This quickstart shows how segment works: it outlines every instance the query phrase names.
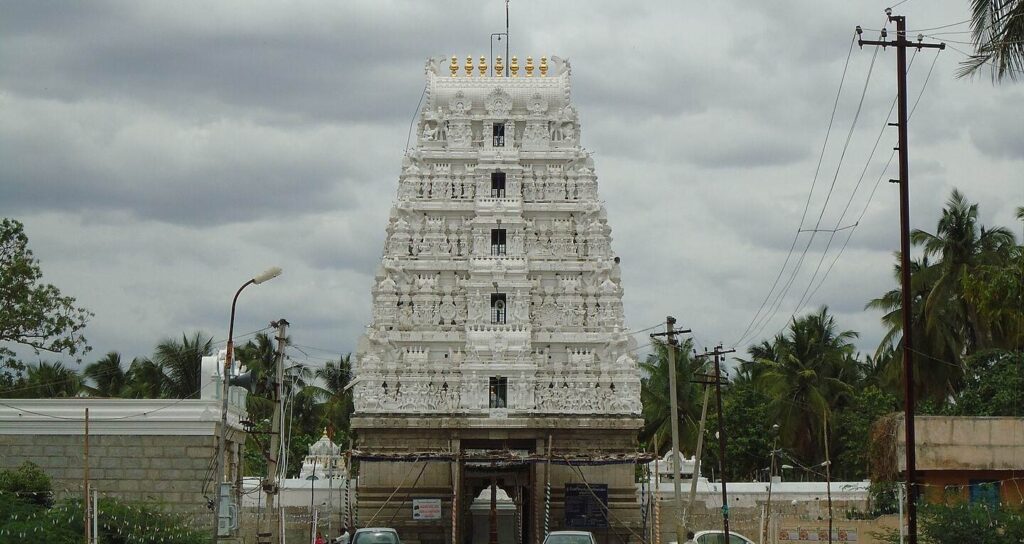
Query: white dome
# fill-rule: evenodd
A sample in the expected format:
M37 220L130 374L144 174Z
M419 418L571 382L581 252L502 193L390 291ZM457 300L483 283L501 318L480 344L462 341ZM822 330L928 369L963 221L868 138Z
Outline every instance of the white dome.
M340 454L341 448L332 442L325 433L320 439L309 447L309 456L335 456Z

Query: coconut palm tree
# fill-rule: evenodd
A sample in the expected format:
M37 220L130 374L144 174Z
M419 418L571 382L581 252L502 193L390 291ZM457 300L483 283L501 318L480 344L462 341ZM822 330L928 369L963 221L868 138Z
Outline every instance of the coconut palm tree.
M852 390L852 384L859 382L859 364L855 357L855 348L852 342L858 335L852 331L838 331L834 318L829 314L826 306L817 313L794 319L785 334L777 337L773 347L774 359L758 359L757 363L765 367L759 377L759 384L771 398L769 409L780 426L780 438L783 444L793 449L807 461L816 460L824 442L823 421L837 408L841 406Z
M1014 80L1024 74L1024 0L971 0L971 27L975 53L961 64L960 76L973 75L985 65L991 65L993 81L1000 81L1006 78Z
M276 376L276 355L275 339L265 333L258 333L253 339L235 350L235 358L252 374L253 382L253 388L251 394L247 396L247 410L252 421L261 421L270 417L273 409L274 383ZM289 338L284 341L289 344Z
M957 330L964 343L960 355L993 346L991 332L986 321L974 305L963 296L963 284L979 267L1005 262L1014 244L1014 236L1008 229L1001 227L988 229L978 223L978 205L967 201L963 194L954 189L943 211L934 235L916 228L911 234L911 240L914 245L922 247L926 256L937 258L934 281L925 300L924 315L924 328L928 333L952 323Z
M344 432L345 437L350 437L350 418L354 410L354 405L350 390L346 390L352 376L352 367L351 354L340 356L337 362L327 362L324 367L317 369L314 373L316 380L311 388L318 400L324 403L322 411L328 425L336 431Z
M157 345L154 352L153 360L160 368L166 379L163 383L162 396L169 398L200 398L200 370L202 357L210 355L213 350L213 343L212 338L200 332L196 332L190 337L183 333L180 341L170 339L166 339Z
M964 357L981 349L1005 346L1008 329L1000 324L969 291L986 270L1001 270L1014 254L1014 238L1010 230L1000 227L990 229L978 224L978 204L971 204L960 191L954 190L946 204L934 234L919 230L911 232L911 242L924 250L923 258L912 261L911 278L911 320L915 341L915 386L924 398L940 403L955 393L962 378L962 362ZM868 303L867 307L884 311L882 319L888 330L875 355L877 360L890 353L889 364L895 367L886 373L899 375L902 362L902 300L900 291L895 289ZM898 264L894 270L898 281L900 269ZM985 282L979 289L987 288L991 283Z
M649 355L646 361L639 363L644 375L641 382L642 413L645 423L640 435L641 441L652 445L657 443L659 455L671 448L671 426L670 407L671 403L668 360L669 346L661 341L654 344L655 352ZM696 358L692 356L693 344L691 339L687 339L675 347L677 398L679 418L680 444L681 448L692 453L695 448L702 401L701 389L698 384L691 383L695 374L705 372L707 365L707 358Z
M915 388L920 398L940 403L955 391L962 377L962 369L958 361L962 343L960 336L951 320L932 320L937 325L925 331L924 305L934 283L937 269L932 266L928 257L911 261L911 320L915 342L914 350L918 355L913 358ZM902 380L903 329L902 296L900 289L894 289L868 303L865 308L884 311L881 320L887 330L872 359L873 365L885 367L885 371L875 370L872 374L886 377L896 387L887 391L902 399L903 389L899 385ZM898 253L893 273L898 283L901 277Z
M111 351L101 359L87 366L83 372L84 376L92 381L93 385L85 385L85 390L94 396L107 397L120 397L128 382L128 374L121 365L121 355L115 351Z
M160 366L148 358L140 357L133 360L127 372L127 383L122 395L127 398L160 398L164 389L165 376Z
M78 374L73 369L65 368L61 362L52 363L42 361L38 363L27 367L25 387L18 396L30 398L61 398L77 396L81 389L81 380Z

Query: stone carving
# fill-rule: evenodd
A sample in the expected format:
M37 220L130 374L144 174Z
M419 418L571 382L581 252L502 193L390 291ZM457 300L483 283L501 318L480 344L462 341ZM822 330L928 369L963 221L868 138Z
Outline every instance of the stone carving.
M530 98L527 107L527 109L531 115L539 116L544 114L548 111L549 105L548 100L539 93L534 93Z
M611 247L611 231L598 196L593 160L579 145L580 122L568 92L569 63L551 56L548 77L519 78L451 77L436 59L426 64L430 88L417 131L416 145L404 158L380 267L372 283L372 318L355 356L354 402L358 414L386 415L395 413L461 416L540 416L568 414L614 416L639 415L639 371L632 352L637 344L624 330L621 277ZM490 125L515 119L523 133L506 128L508 153L498 158L489 144ZM506 379L505 406L493 409L489 392L493 377ZM494 294L504 294L507 313L495 324L490 303ZM505 199L492 199L493 171L505 172ZM505 230L505 253L499 257L491 255L495 229ZM530 151L520 160L512 149Z
M468 113L472 106L472 101L467 97L463 91L458 91L449 102L449 109L452 114L456 116L462 116Z
M511 112L512 104L512 97L500 87L496 87L488 94L484 101L484 105L489 116L496 119L503 119L508 117Z

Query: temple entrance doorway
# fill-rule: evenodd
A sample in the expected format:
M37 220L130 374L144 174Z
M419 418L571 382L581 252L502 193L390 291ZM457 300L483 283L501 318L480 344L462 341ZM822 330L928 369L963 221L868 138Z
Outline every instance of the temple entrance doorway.
M535 544L533 536L534 528L533 472L531 464L524 462L494 461L464 462L461 476L460 517L460 544ZM528 454L527 448L520 449L502 442L501 446L489 444L484 448L470 448L479 451L485 449L489 451L515 449Z

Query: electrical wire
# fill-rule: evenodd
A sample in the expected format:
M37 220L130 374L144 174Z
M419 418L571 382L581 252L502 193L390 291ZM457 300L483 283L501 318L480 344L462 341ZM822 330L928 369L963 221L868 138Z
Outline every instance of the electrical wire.
M738 345L747 338L748 334L764 309L779 283L793 254L808 211L833 124L848 70L849 63L852 56L853 47L857 39L857 35L853 34L842 72L841 78L834 102L817 164L800 222L784 262L764 299L739 338L733 344Z
M429 84L425 84L419 100L417 104L416 108L410 121L407 137L407 141L404 153L408 154L409 145L411 141L411 136L414 124L416 119L416 115L418 114L424 98Z
M857 220L854 225L859 225L872 201L875 193L881 181L888 169L895 154L895 150L893 150L890 155L871 192ZM817 292L824 283L830 272L844 252L853 235L853 230L851 230L838 253L831 263L820 281L811 294L809 298L813 298ZM942 50L937 50L920 91L908 115L908 121L912 118L928 84L939 54ZM864 166L866 171L867 165Z
M749 337L757 337L778 312L785 298L796 279L805 258L815 237L816 233L812 232L790 274L789 278L783 288L777 294L769 310L757 323ZM877 47L874 52L859 103L845 143L843 147L836 175L837 176L848 147L854 129L859 117L866 91L877 55ZM836 181L835 177L820 211L815 229L818 228L832 194ZM745 336L733 344L738 345L747 337Z
M192 395L199 395L203 389L214 383L211 381L197 390L188 397L181 398L170 404L152 410L121 416L102 418L89 417L90 422L99 422L121 420L144 416L173 407L187 400L198 400ZM4 406L14 410L46 418L70 421L76 421L85 422L85 417L68 417L42 413L0 402L0 406ZM143 399L146 400L168 400L166 399Z
M860 185L859 180L836 223L836 228L832 231L816 267L807 286L799 299L796 307L789 317L791 318L796 315L803 306L818 274L839 227L846 215ZM830 197L838 178L848 147L861 112L878 51L877 46L873 54L866 79L854 117L843 148L829 192ZM827 197L815 228L817 228L824 215L829 199Z

